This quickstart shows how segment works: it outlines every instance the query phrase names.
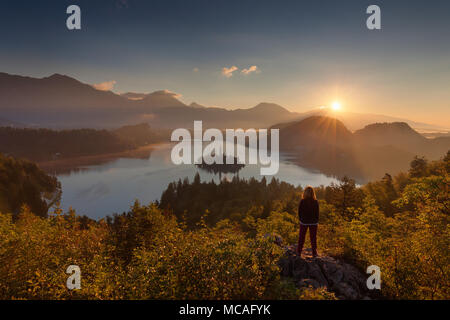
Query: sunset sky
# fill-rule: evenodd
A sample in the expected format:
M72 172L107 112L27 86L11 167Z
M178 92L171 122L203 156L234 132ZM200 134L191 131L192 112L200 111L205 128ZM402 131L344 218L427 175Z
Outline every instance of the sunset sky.
M251 107L262 101L279 103L292 111L301 112L340 101L343 110L391 115L450 127L450 0L424 1L398 0L394 1L336 0L294 1L232 0L174 0L40 1L2 0L0 4L0 72L40 77L58 73L67 74L89 84L100 84L117 92L149 92L165 89L181 94L183 102L231 108ZM66 27L66 7L71 4L78 4L82 11L82 31L69 31ZM382 30L371 31L366 28L366 8L372 4L380 5L382 14Z

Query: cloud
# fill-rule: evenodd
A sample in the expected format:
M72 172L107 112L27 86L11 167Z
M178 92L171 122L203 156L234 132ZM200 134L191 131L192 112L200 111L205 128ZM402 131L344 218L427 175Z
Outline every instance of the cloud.
M232 67L226 67L222 68L222 75L228 78L232 77L234 72L238 70L239 70L239 68L233 65ZM248 67L241 70L241 74L246 75L248 75L252 73L259 73L261 72L259 68L255 65Z
M114 80L110 81L108 81L101 83L91 85L96 89L102 91L112 91L117 82Z
M254 72L255 73L260 73L260 69L256 66L254 65L246 69L243 69L241 72L242 74L249 75L249 74Z
M235 66L234 66L227 68L228 67L224 67L222 70L222 75L223 75L228 78L232 77L234 71L238 70L239 69Z

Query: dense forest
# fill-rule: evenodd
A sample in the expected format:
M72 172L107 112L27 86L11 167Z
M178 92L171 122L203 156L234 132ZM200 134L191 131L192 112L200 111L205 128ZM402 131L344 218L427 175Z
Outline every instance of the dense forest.
M0 212L10 213L16 216L20 211L22 206L26 204L34 214L43 217L47 217L48 212L51 207L59 202L61 195L61 188L60 184L56 178L48 175L37 167L39 166L29 161L15 159L12 157L6 157L0 153Z
M112 130L79 129L67 130L59 130L4 127L0 127L0 152L19 158L23 158L34 161L45 161L89 155L94 155L119 152L129 150L151 143L162 141L165 134L153 130L146 124L138 124L140 125L126 126Z
M302 189L274 179L270 181L242 180L202 183L198 176L191 182L185 180L170 184L158 203L143 205L136 202L128 212L97 221L77 216L73 210L63 213L57 206L49 210L48 217L33 214L32 206L24 197L22 210L16 216L6 211L0 217L0 299L293 299L334 299L333 294L310 288L300 289L295 287L291 279L281 277L278 262L283 253L270 236L280 236L285 244L295 244L298 236L297 208ZM449 151L441 160L430 162L423 158L414 158L408 171L395 176L385 175L383 179L358 187L353 180L345 178L340 183L316 188L321 207L318 239L319 253L341 258L364 270L368 265L377 264L382 270L382 297L389 299L449 299L450 257L448 250L450 243L449 213L450 155ZM82 290L70 291L66 288L66 267L72 264L79 265L82 271ZM2 157L2 168L19 172L37 171L34 167Z

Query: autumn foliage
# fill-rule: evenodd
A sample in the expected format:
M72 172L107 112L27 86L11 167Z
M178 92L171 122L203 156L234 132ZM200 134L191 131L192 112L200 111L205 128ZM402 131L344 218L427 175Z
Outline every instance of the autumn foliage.
M160 202L147 205L135 203L128 212L97 221L78 216L72 211L63 213L57 207L49 211L48 217L35 215L25 205L19 214L5 213L0 215L0 299L334 299L333 295L322 290L298 290L290 279L281 278L278 263L284 249L273 242L275 236L281 236L284 245L296 243L298 234L297 206L302 189L276 180L272 182L236 179L215 184L202 183L196 179L192 184L187 181L171 184ZM359 267L362 272L370 265L379 265L382 273L382 290L378 297L388 299L450 299L450 273L449 180L450 158L449 153L441 160L429 163L422 159L414 159L410 172L392 177L388 174L382 179L359 187L350 179L343 179L341 183L316 189L321 209L318 244L320 253L339 257ZM77 265L81 267L82 290L68 290L66 268L70 265Z

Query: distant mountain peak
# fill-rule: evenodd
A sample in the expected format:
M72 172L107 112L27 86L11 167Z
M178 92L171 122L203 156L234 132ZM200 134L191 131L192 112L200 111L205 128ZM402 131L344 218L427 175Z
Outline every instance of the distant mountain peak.
M206 108L206 107L195 102L192 102L189 106L193 108L203 109Z
M151 93L141 93L129 92L121 94L121 96L126 98L130 100L144 100L148 101L155 100L155 99L163 101L167 103L171 103L175 104L172 106L184 105L177 98L181 97L182 96L178 94L167 90L158 90Z
M58 73L55 73L48 77L49 78L63 78L67 77L67 75L63 75Z
M254 107L249 109L250 110L264 112L274 112L274 111L282 113L290 113L290 111L283 107L279 105L274 103L273 103L264 102L260 103Z
M181 95L173 92L169 90L163 89L165 90L158 90L151 93L146 96L168 96L172 97L177 98L181 97Z
M373 123L365 126L364 129L379 129L392 128L402 130L409 130L414 131L410 125L408 123L404 122L376 122L378 123Z
M340 145L349 143L352 139L352 134L340 120L326 116L319 116L312 116L299 121L291 122L280 127L280 144L285 148L294 148L300 145L320 145L324 144L331 145Z
M405 134L423 137L419 133L412 128L408 123L404 122L381 122L367 125L362 129L356 131L355 133L360 134L366 134L372 132L379 134L391 134L395 132L397 134Z
M327 115L315 115L317 116L312 116L303 120L306 123L312 123L316 124L321 127L327 127L336 128L338 129L332 129L334 130L341 129L339 130L345 131L346 134L351 134L351 132L342 121L335 117Z
M285 109L285 108L275 103L263 102L262 102L258 104L254 107L252 108L278 108Z
M147 95L148 94L144 93L143 93L128 92L120 94L121 96L126 98L130 100L141 100L147 96Z
M55 73L48 77L47 77L43 79L54 80L66 80L77 81L77 82L79 81L75 79L66 75L58 74L60 73Z
M410 125L405 122L394 122L390 123L385 122L379 123L370 124L359 130L354 131L355 137L361 141L375 145L391 145L408 148L419 148L426 140L426 138L413 129Z
M66 75L58 74L60 73L55 73L48 77L42 78L43 82L49 84L59 86L88 86L93 87L91 86L83 83L76 79Z
M176 107L187 106L179 100L177 99L182 96L176 93L166 90L159 90L146 95L142 100L142 102L147 104L151 107L157 107L161 108L170 107Z

